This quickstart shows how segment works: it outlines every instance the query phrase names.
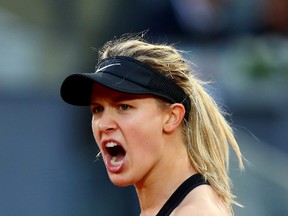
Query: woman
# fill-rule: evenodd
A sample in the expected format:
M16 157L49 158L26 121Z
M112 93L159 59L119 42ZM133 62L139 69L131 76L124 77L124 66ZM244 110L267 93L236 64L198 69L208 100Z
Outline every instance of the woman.
M91 107L93 134L102 154L110 180L116 185L121 186L134 185L139 199L141 215L172 215L191 216L195 215L224 216L233 214L231 204L238 204L230 189L230 183L228 175L229 155L229 144L233 148L239 160L239 166L243 169L242 156L231 129L213 99L205 92L201 82L194 77L188 64L176 49L171 46L158 44L151 44L147 42L140 36L123 36L122 38L107 42L99 52L99 62L95 73L75 74L68 76L64 81L61 88L61 95L64 101L74 105L86 105Z

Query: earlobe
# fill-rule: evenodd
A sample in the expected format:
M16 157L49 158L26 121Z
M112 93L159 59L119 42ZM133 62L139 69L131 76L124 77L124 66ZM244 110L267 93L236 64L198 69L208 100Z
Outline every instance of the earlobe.
M183 105L178 103L174 103L176 104L172 104L167 113L167 117L165 120L163 130L167 133L171 133L176 130L181 123L184 117L185 113L185 109Z

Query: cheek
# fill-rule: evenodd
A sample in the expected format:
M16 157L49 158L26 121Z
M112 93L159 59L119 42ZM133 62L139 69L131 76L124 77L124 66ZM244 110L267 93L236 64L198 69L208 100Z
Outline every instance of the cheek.
M142 150L145 151L152 151L161 143L162 137L162 130L161 126L158 121L150 121L144 120L137 123L136 125L134 121L130 126L130 124L126 124L126 129L125 131L129 133L129 137L127 133L126 137L131 139L131 143L135 144L135 146L134 147L140 151Z
M91 126L93 135L96 142L99 147L99 145L98 144L100 139L98 135L99 133L97 131L97 127L96 126L97 124L95 120L93 122L93 118L92 117Z
M155 111L151 114L149 115L148 113L136 123L137 125L134 124L134 128L132 127L130 128L134 130L133 133L137 133L139 137L141 136L144 140L148 140L152 141L155 139L159 138L162 134L163 129L162 126L162 118L159 116L161 115L153 114L157 112Z
M150 127L142 127L144 126L139 127L139 130L131 131L133 135L133 136L130 137L130 140L127 140L129 144L129 158L131 159L132 163L137 165L137 170L141 170L141 174L143 172L149 172L149 170L157 164L161 160L163 152L164 152L164 143L162 139L161 133L156 129L150 125Z

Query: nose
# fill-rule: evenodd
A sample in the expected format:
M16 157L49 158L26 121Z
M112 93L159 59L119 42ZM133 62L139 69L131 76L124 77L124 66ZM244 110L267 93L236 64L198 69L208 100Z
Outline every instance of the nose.
M117 126L117 125L113 117L113 114L107 110L104 110L100 117L97 117L96 124L97 129L98 127L99 132L106 133L112 132L116 130Z

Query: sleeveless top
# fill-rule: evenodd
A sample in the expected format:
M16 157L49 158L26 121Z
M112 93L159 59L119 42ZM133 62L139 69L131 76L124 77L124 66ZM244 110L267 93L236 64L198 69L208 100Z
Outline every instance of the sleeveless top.
M157 214L156 216L169 216L172 212L183 200L187 195L190 192L195 188L198 186L206 184L209 184L204 178L201 174L194 174L183 182L170 197L163 206Z

